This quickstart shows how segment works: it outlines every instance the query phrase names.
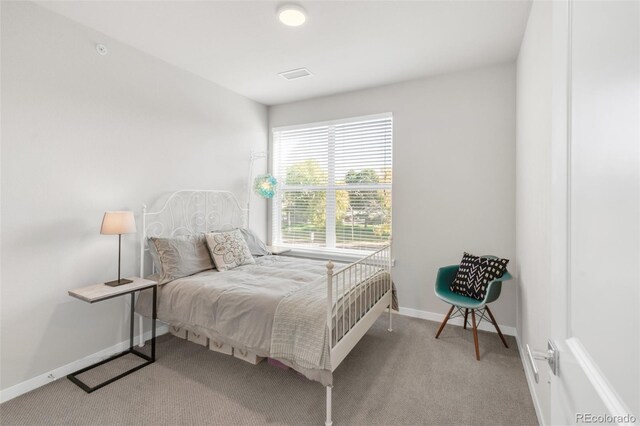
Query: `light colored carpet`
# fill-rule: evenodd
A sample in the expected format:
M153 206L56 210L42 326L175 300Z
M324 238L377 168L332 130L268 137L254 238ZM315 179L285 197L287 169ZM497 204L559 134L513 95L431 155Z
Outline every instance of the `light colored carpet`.
M336 371L334 377L334 425L535 425L537 421L514 338L508 338L509 349L504 348L496 334L480 332L481 361L475 361L472 332L455 326L447 326L438 340L434 338L438 323L395 315L393 333L387 332L387 316L382 316ZM291 370L283 371L263 362L257 366L211 351L199 345L167 335L158 339L157 362L88 395L68 380L64 378L0 405L0 422L3 426L24 425L280 425L324 424L325 390L320 384L306 380ZM119 364L120 369L129 362L139 362L126 357ZM113 370L96 373L101 375L113 371L117 366L109 366Z

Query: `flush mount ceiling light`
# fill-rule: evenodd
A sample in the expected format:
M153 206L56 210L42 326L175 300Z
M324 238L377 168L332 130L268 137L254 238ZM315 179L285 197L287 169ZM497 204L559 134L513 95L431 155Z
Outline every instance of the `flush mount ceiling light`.
M296 27L301 25L305 23L306 19L306 14L304 9L300 6L292 4L287 4L278 8L277 14L279 19L284 25Z

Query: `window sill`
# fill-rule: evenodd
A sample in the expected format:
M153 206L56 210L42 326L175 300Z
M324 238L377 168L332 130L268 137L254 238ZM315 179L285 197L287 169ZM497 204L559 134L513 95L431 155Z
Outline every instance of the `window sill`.
M316 250L309 250L297 248L291 248L291 250L284 254L285 256L305 258L321 260L334 261L344 263L351 263L359 260L368 255L368 253L364 252L360 254L354 253L346 253Z

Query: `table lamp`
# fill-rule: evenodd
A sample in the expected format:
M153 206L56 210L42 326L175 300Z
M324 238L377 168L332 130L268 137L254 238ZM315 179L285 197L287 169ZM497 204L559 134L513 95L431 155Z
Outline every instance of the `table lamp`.
M100 233L104 235L118 235L119 239L118 252L118 279L115 281L106 282L105 285L112 286L117 286L133 282L131 280L121 279L120 273L121 265L121 235L135 233L136 231L136 227L133 212L127 211L109 211L104 213Z

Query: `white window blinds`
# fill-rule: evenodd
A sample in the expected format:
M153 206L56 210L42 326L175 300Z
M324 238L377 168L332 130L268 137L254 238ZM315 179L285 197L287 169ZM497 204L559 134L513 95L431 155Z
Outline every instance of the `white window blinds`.
M272 202L272 239L274 244L309 249L339 251L371 251L389 242L391 233L392 136L392 114L380 114L372 116L274 129L273 150L273 164L274 174L278 181L278 191Z

